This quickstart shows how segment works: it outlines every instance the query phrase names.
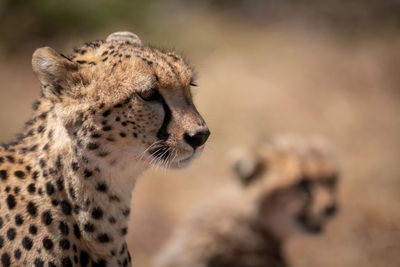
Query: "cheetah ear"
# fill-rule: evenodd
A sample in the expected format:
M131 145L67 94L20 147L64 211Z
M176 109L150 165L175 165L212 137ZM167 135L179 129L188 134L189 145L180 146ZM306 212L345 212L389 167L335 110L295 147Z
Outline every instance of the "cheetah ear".
M247 149L240 148L233 151L231 153L232 168L234 173L243 185L247 185L255 179L259 177L265 171L266 167L262 161L258 156Z
M77 75L73 75L78 72L79 66L77 63L73 62L66 57L58 53L49 47L44 47L36 50L32 57L32 67L34 72L42 85L44 96L55 101L59 100L61 95L67 93L66 91L74 84L78 82Z
M121 31L123 32L115 32L111 34L106 38L106 42L117 41L127 41L135 44L142 45L142 41L141 40L136 34L126 31Z

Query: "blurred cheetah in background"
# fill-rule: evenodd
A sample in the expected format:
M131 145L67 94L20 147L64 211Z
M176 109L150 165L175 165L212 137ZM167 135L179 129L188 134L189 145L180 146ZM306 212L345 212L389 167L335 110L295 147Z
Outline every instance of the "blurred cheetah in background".
M238 149L234 154L234 161L233 168L237 181L233 181L198 209L191 218L182 225L158 257L155 266L160 267L280 267L287 266L283 253L283 246L286 240L297 232L311 234L320 233L327 222L335 214L337 207L335 196L338 177L338 167L330 149L324 141L315 138L305 139L295 136L280 136L269 142L262 142L253 147L246 149Z

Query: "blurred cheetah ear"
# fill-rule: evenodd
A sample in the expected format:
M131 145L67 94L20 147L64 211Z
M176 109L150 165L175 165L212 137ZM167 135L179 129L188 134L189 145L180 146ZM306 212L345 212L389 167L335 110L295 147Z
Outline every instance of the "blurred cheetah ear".
M135 44L142 45L142 42L140 38L135 34L127 31L122 31L124 32L115 32L111 34L106 38L106 42L117 41L127 41Z
M61 95L65 94L70 89L71 85L76 84L79 80L78 75L74 75L78 71L79 67L77 63L73 62L66 57L58 53L49 47L44 47L36 50L32 57L32 67L34 72L41 83L44 96L54 101L59 101Z
M246 149L239 148L241 149L236 149L231 152L232 169L237 178L239 178L240 182L245 186L249 184L257 178L261 176L261 174L265 171L266 167L265 165L257 155Z

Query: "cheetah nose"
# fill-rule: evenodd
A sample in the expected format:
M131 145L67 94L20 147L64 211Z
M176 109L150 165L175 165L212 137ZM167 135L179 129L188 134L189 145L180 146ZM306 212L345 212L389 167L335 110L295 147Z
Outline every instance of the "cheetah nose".
M328 217L335 215L335 212L336 214L338 208L337 207L336 205L331 205L327 207L326 207L324 212L326 216L330 216Z
M210 134L210 132L207 128L206 130L198 131L193 134L185 133L184 136L185 141L194 149L204 144L207 140Z

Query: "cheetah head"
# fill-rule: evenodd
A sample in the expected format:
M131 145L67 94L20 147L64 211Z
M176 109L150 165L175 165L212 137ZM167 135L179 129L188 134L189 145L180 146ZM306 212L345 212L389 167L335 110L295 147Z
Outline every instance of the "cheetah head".
M257 224L270 230L281 238L285 238L295 233L320 233L326 224L337 211L336 190L336 185L338 178L338 168L335 160L327 143L319 138L306 139L298 136L284 135L277 137L270 142L263 142L251 149L240 149L235 152L235 158L233 168L242 185L243 194L249 197L252 206L255 211Z
M66 131L76 150L85 155L113 163L139 161L147 165L160 164L165 167L176 168L187 166L191 160L200 154L210 133L206 124L193 103L191 89L194 85L194 73L191 67L178 55L170 51L165 51L144 45L135 34L127 32L112 33L105 41L96 41L88 43L76 50L74 54L68 57L62 55L48 47L38 49L34 52L32 61L33 69L41 84L43 96L53 108L59 123Z

